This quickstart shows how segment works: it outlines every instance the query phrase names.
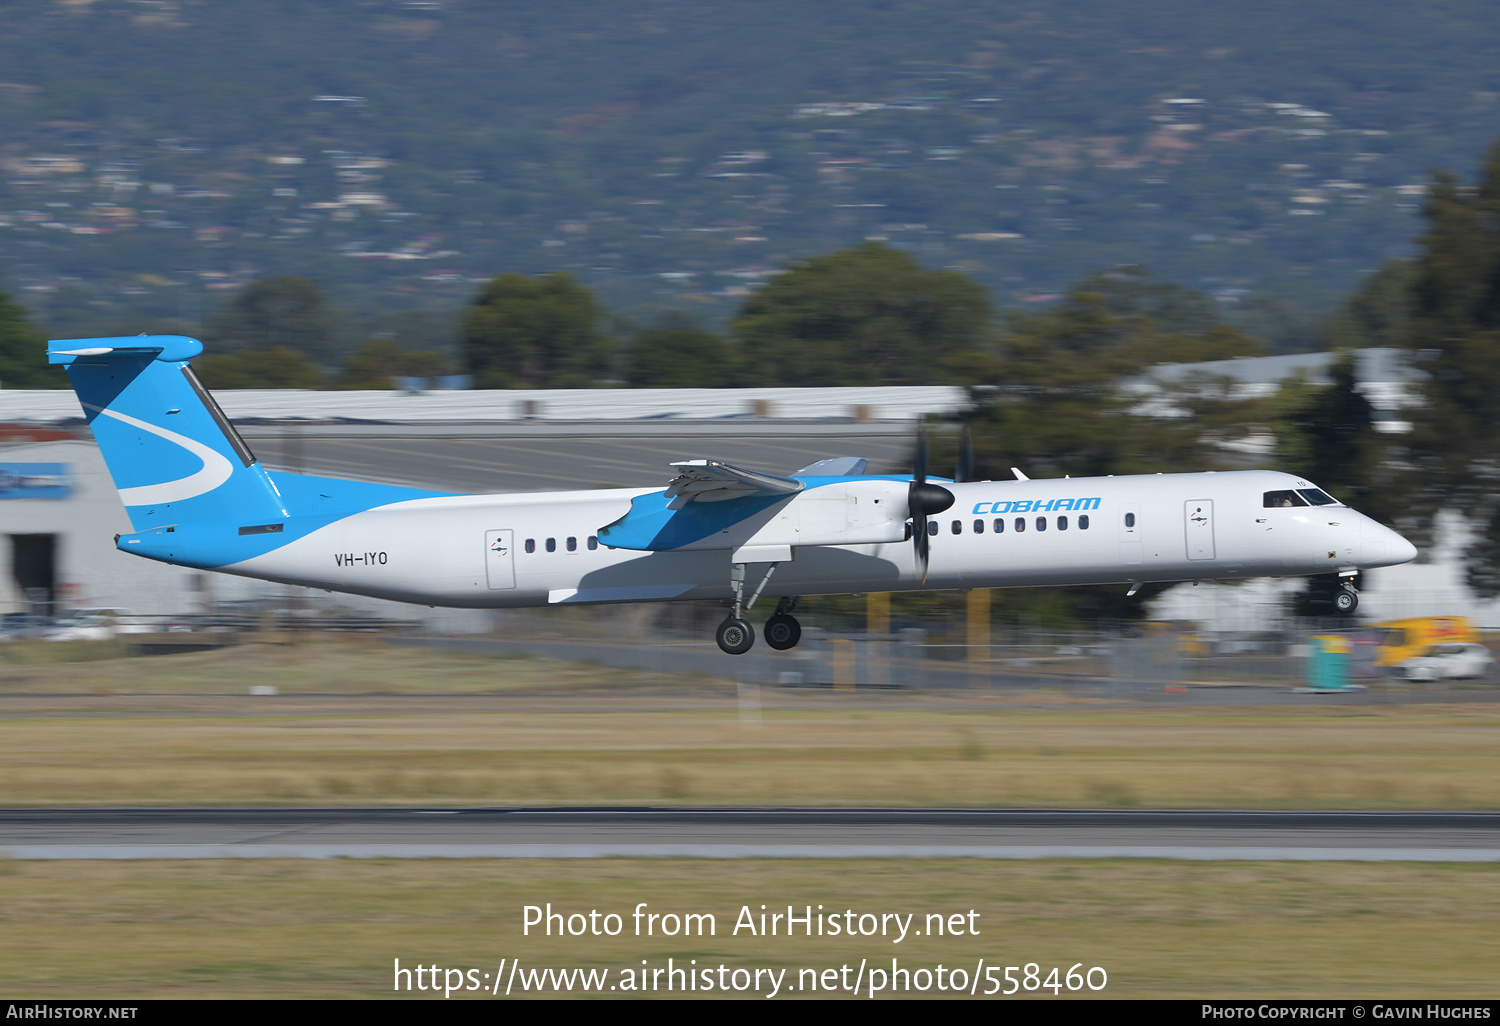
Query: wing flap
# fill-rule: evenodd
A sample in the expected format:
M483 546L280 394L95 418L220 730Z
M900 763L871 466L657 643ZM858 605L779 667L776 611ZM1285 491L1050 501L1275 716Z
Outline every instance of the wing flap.
M669 464L679 472L665 490L669 509L678 510L693 502L719 502L759 495L781 497L794 494L804 489L806 485L801 481L737 467L712 460L694 460Z

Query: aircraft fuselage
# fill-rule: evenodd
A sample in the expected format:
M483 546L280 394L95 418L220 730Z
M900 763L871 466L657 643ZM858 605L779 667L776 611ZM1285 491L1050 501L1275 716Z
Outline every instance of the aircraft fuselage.
M1314 487L1309 482L1272 470L1217 473L952 483L953 507L933 519L930 566L924 580L907 540L867 544L790 546L790 560L779 560L768 595L793 595L1228 579L1354 571L1405 562L1416 552L1403 537L1343 504L1267 507L1267 494ZM191 538L159 535L136 553L246 576L428 605L492 608L674 599L730 599L733 549L705 547L665 551L610 548L598 533L628 513L632 499L653 489L417 498L351 514L246 560L224 563L193 558ZM752 587L770 559L747 559Z

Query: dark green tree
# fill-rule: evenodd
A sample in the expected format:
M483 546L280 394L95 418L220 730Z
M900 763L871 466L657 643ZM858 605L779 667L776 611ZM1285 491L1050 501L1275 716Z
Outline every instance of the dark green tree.
M1416 271L1415 262L1405 259L1394 259L1387 262L1365 280L1362 286L1346 300L1339 314L1334 318L1328 333L1328 348L1339 349L1403 347L1407 344L1411 331L1413 281Z
M1000 334L998 358L975 379L973 427L981 474L1002 474L1015 465L1036 476L1089 475L1214 468L1223 458L1213 443L1244 434L1254 406L1235 399L1226 382L1199 376L1170 386L1148 380L1144 372L1158 363L1197 362L1258 354L1257 341L1214 319L1211 301L1199 302L1187 290L1155 281L1138 268L1126 268L1085 279L1051 309L1013 317Z
M392 338L375 338L363 343L346 361L339 383L339 388L387 390L395 387L393 379L399 377L432 378L454 373L451 362L443 353L427 350L412 350L404 348Z
M289 275L256 279L238 293L212 320L204 334L209 353L216 355L282 347L300 353L318 363L334 360L339 347L337 315L320 286L310 279Z
M1443 509L1458 510L1481 535L1467 554L1469 584L1486 597L1500 594L1500 461L1494 456L1500 443L1500 141L1490 149L1477 187L1466 187L1447 171L1435 174L1424 212L1428 228L1419 241L1411 289L1408 345L1414 350L1413 363L1424 375L1421 406L1413 414L1414 429L1404 453L1412 521L1401 527L1429 539L1435 515Z
M203 356L193 361L193 367L205 386L211 389L316 389L324 387L324 375L318 365L301 353L284 345L266 349L257 349L236 353Z
M66 380L59 370L46 364L46 340L29 322L25 310L13 301L6 292L0 289L0 388L67 388Z
M958 272L925 269L907 253L878 243L796 263L748 299L731 326L740 348L740 380L747 384L812 386L946 383L956 380L969 354L983 351L988 345L990 306L984 288Z
M1276 468L1308 479L1350 505L1369 512L1371 501L1379 501L1376 481L1384 456L1382 437L1374 428L1373 408L1357 387L1356 354L1346 351L1328 368L1329 384L1316 388L1299 379L1283 384L1275 402Z
M602 312L590 291L564 272L532 277L507 272L486 282L462 323L459 335L463 359L476 388L542 388L595 386L608 373L613 340L601 330Z
M733 382L732 350L721 336L702 329L686 317L669 315L636 335L632 345L626 381L631 387L725 387Z

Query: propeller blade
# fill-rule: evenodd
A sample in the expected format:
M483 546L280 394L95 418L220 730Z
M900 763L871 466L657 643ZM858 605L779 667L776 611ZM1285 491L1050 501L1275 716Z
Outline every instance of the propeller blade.
M972 434L968 421L963 422L959 453L954 478L955 482L969 482L975 480L975 470Z
M929 562L928 519L922 504L917 497L919 488L925 487L928 447L924 418L919 418L917 438L913 464L913 479L909 489L908 506L913 525L913 540L915 561L925 582Z
M927 483L926 477L928 450L925 422L919 422L917 445L914 457L913 476L908 495L908 508L913 526L913 538L915 560L921 570L922 580L926 580L930 554L929 517L942 512L949 508L955 500L953 494L941 486Z
M913 478L916 483L924 483L926 478L928 459L928 446L925 421L919 421L916 450L914 455Z
M917 564L921 572L921 579L925 584L929 565L930 549L928 529L928 518L924 515L915 518L913 535L915 546L915 555Z

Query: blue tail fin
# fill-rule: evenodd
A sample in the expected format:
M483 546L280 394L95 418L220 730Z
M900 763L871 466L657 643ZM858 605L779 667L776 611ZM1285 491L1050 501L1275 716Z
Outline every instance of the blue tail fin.
M146 532L188 522L268 525L285 521L289 512L275 485L194 374L187 361L203 352L201 343L185 336L141 336L133 337L50 341L48 363L64 365L135 529Z

